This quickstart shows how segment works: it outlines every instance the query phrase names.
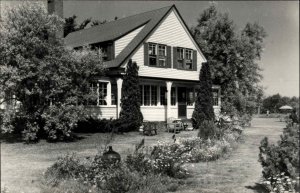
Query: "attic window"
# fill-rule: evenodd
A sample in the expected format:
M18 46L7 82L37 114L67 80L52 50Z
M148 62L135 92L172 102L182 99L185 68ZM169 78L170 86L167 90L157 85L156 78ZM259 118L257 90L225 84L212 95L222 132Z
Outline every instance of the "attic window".
M157 66L157 51L156 44L149 44L149 53L148 51L149 55L149 66Z
M171 65L171 58L170 60L171 54L171 50L170 46L162 45L164 44L150 43L146 43L145 46L145 65L148 65L152 67L164 67L162 68L170 67Z
M174 47L173 53L174 61L173 67L178 69L191 70L197 70L197 54L196 50L194 50L186 48L178 47Z

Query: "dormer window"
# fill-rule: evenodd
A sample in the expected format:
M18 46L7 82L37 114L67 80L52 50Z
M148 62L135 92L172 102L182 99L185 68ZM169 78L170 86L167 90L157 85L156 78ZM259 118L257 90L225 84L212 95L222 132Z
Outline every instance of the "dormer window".
M96 50L100 53L101 51L103 61L109 61L114 59L114 53L115 55L114 48L114 43L112 42L104 42L106 43L101 43L93 44L91 45L91 49Z

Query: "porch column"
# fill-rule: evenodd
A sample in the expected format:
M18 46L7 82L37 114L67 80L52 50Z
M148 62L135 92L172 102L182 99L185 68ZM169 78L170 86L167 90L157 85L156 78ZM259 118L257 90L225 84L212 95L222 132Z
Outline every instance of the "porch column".
M107 97L106 95L107 99L106 97L107 101L107 105L110 106L111 106L111 83L110 80L107 84Z
M172 82L170 81L166 81L167 95L167 112L166 116L167 115L166 119L169 119L167 118L171 117L171 92Z
M117 78L117 82L116 80L117 84L117 118L119 118L119 113L120 115L121 108L120 104L121 104L122 88L123 79L121 78Z

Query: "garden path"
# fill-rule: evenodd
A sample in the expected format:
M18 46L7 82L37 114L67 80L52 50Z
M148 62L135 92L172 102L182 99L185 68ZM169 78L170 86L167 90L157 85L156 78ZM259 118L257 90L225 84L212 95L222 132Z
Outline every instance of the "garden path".
M244 130L243 143L226 158L223 158L216 161L204 163L189 164L188 168L192 173L193 177L188 179L187 180L188 185L178 190L177 193L263 193L262 187L258 184L261 177L261 166L258 161L259 145L261 140L266 136L268 137L271 143L273 143L277 141L286 123L281 122L277 119L272 119L254 118L251 127Z

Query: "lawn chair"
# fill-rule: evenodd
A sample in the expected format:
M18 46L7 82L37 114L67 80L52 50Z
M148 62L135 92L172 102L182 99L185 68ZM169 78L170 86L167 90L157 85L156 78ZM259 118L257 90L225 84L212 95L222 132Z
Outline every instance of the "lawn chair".
M167 131L168 132L173 131L171 132L178 133L182 130L184 129L182 122L179 121L172 117L170 118L168 118L167 121L166 125Z

